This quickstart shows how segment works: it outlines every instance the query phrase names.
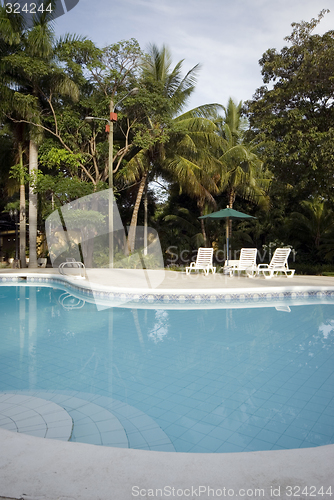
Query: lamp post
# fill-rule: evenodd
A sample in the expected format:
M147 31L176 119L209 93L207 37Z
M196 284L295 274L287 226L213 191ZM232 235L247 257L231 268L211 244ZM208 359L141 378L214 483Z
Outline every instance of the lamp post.
M109 267L113 268L114 255L113 254L113 125L117 120L117 114L115 111L116 106L120 104L124 99L130 95L138 94L139 88L133 88L121 99L115 104L112 98L110 101L110 119L96 117L92 116L86 116L84 120L89 121L101 120L107 122L106 130L109 134L108 141L109 145L108 158L108 170L109 192L109 208L108 212L109 220Z
M10 209L10 213L9 211L10 216L13 220L14 217L15 229L15 253L14 268L19 267L18 262L18 213L19 213L17 209Z

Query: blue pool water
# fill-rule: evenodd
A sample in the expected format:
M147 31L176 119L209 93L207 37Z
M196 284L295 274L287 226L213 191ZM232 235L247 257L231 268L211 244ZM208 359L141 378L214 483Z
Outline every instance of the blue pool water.
M178 310L115 308L97 312L96 306L64 295L64 291L51 287L1 286L0 294L0 392L29 392L47 397L71 395L79 401L88 399L105 407L120 418L129 437L133 430L129 415L137 411L137 433L131 447L148 448L147 439L142 444L137 435L149 434L149 421L163 432L172 447L151 449L173 449L184 452L229 452L310 447L334 443L334 305L311 302L304 306L249 308L246 302L243 309ZM94 442L75 430L80 427L77 410L73 410L74 430L72 440Z

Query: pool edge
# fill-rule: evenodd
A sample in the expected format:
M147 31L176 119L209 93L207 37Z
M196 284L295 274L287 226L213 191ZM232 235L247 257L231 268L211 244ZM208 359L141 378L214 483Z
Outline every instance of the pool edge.
M216 490L224 488L245 489L266 488L266 498L270 498L270 488L280 488L280 498L288 498L283 495L287 487L306 487L326 488L331 485L333 480L332 465L334 461L334 444L310 448L287 450L213 454L159 452L139 450L110 448L78 443L65 443L18 434L0 429L1 452L0 457L0 497L53 500L61 498L83 500L114 498L125 500L143 496L133 494L132 487L137 486L143 490L168 487L186 490L190 488L209 487ZM11 273L11 277L28 275L33 277L33 273L21 272ZM44 273L44 277L56 278L54 274ZM318 289L334 288L332 286L322 285ZM283 288L296 288L288 283ZM65 279L65 283L73 284L73 280ZM211 498L207 494L202 494L200 498ZM325 494L312 498L326 498ZM186 494L177 498L190 498ZM36 272L37 278L42 275Z

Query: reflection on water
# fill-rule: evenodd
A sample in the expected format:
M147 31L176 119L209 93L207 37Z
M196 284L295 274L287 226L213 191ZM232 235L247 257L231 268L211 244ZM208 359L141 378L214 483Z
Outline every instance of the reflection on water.
M334 330L334 320L329 320L327 324L322 324L319 326L319 330L322 334L325 340L326 339L327 339L330 333L332 333Z
M166 336L168 335L169 331L169 315L168 311L162 310L156 310L155 313L155 322L152 328L149 329L148 334L148 338L152 340L155 343L163 341Z
M334 307L330 304L323 305L289 306L289 310L270 308L243 309L201 310L126 309L116 308L97 312L94 304L84 303L80 309L62 306L62 289L23 287L2 287L0 337L0 391L32 389L51 391L75 391L108 396L127 403L148 414L167 432L184 432L183 437L175 436L176 449L188 451L196 444L204 427L214 434L219 428L227 440L234 439L243 443L251 434L269 427L288 432L300 444L281 446L296 447L314 443L317 439L323 443L334 439L334 424L326 421L328 409L334 400ZM317 421L323 424L324 440L310 434ZM268 434L262 435L261 440L268 439ZM187 448L178 439L188 442ZM191 427L194 432L185 433Z

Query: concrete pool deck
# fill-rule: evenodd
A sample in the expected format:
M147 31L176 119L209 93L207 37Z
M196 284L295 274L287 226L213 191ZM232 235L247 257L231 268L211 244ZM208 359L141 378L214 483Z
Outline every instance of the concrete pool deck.
M260 289L282 287L334 287L334 277L297 275L291 278L281 276L270 279L265 279L262 277L252 279L242 276L235 276L231 278L220 273L210 274L206 276L202 273L192 273L188 275L184 272L180 272L165 270L163 278L154 288L158 290L220 290L250 289L255 288ZM95 284L102 288L141 288L143 283L142 278L142 270L96 269L90 269L88 279L91 284ZM24 269L0 269L0 277L6 276L10 277L35 275L40 277L49 275L56 277L61 277L58 270L53 268L45 268L33 269L28 268ZM77 285L84 284L87 280L78 280L74 277L68 276L69 280ZM153 274L161 271L147 271Z
M295 495L299 498L330 498L329 487L334 495L334 445L290 450L213 454L159 452L105 447L39 438L0 429L0 498L47 500L84 500L150 498L266 498L290 498ZM205 276L166 271L164 278L155 289L184 293L190 290L204 293L208 290L221 293L234 291L279 289L284 290L334 290L334 277L306 276L282 277L269 280L238 277L230 278L220 274ZM90 284L102 289L141 289L142 282L138 273L112 270L94 270L89 276ZM42 269L0 270L0 277L31 276L59 276L58 269ZM80 286L85 282L70 277L68 281Z

